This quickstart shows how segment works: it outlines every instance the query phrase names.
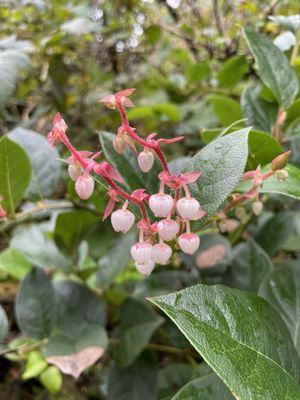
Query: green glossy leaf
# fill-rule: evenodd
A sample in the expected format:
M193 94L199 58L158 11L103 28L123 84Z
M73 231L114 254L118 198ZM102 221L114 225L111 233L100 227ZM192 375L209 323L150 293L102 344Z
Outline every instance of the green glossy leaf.
M269 103L260 97L260 87L246 86L242 93L241 98L241 105L244 117L247 118L247 124L252 126L255 129L271 133L270 132L275 121L277 112L277 105Z
M297 99L296 101L291 104L287 110L287 113L285 122L288 124L295 120L295 119L299 118L300 114L300 99Z
M284 211L276 214L271 218L266 221L256 235L255 239L265 251L273 257L279 249L285 244L291 232L291 226L292 228L295 216L293 212L284 212Z
M286 56L275 46L269 38L262 34L257 33L249 28L244 28L244 34L248 45L254 56L260 77L264 83L272 92L275 96L279 104L283 107L288 107L293 101L299 91L298 79Z
M0 304L0 341L2 341L7 336L9 327L8 325L8 321L6 313L2 306Z
M248 139L249 127L227 135L216 140L206 146L193 157L187 168L190 171L199 171L203 173L195 184L191 185L191 190L194 196L199 200L202 207L209 215L214 213L230 193L238 182L244 171L248 154Z
M61 174L61 163L57 160L59 154L56 148L52 148L45 137L31 130L20 127L18 127L9 134L9 138L23 147L31 161L32 169L32 174L30 183L26 191L25 196L31 199L40 199L51 196L56 188Z
M248 69L248 64L245 56L241 55L237 55L230 58L225 61L220 69L217 74L217 78L220 85L227 87L234 86L242 80Z
M23 334L34 338L41 339L47 337L52 330L55 318L55 294L49 277L40 269L34 268L27 274L21 284L16 301L16 315L18 324Z
M111 248L107 251L105 255L98 261L98 266L97 271L92 279L92 284L99 288L105 288L111 284L116 276L124 270L128 263L130 258L130 250L131 246L135 243L136 239L136 234L127 234L113 241Z
M140 354L150 339L152 335L161 323L161 319L148 305L141 301L133 298L128 298L123 304L120 311L120 322L114 330L113 333L113 338L117 340L117 342L112 349L112 355L119 367L128 367Z
M185 385L171 400L232 400L235 398L226 387L220 378L216 374L212 373L199 378L193 380Z
M229 269L224 276L222 283L232 287L255 292L257 291L262 280L272 269L272 264L270 259L266 252L253 240L248 240L247 242L241 243L234 248L233 253L232 261Z
M157 400L158 378L156 361L152 353L144 352L131 366L125 369L112 366L109 373L108 392L107 400Z
M233 395L241 400L258 400L265 397L270 400L287 399L295 400L300 398L300 387L298 386L300 362L289 333L282 320L272 307L263 299L253 294L217 285L213 286L198 285L176 293L149 299L167 314L184 334L205 360L215 371L229 388Z
M45 224L31 224L20 226L15 230L10 244L11 248L15 249L22 253L33 265L43 268L57 268L65 270L69 270L71 266L71 260L64 256L59 250L54 242L48 234L49 227L47 223Z
M31 165L28 157L22 147L12 141L5 135L0 141L0 193L3 197L3 201L2 204L9 214L14 214L15 210L18 206L30 181L31 173Z
M112 134L107 132L103 132L99 135L100 137L101 146L105 156L110 163L118 170L120 174L124 179L126 183L127 188L132 191L139 188L145 188L148 193L156 193L158 189L157 174L161 169L157 161L155 163L151 172L146 174L141 171L138 165L136 155L128 148L123 155L116 153L113 147L113 140L115 136Z
M99 219L95 214L86 210L76 210L59 214L56 220L56 224L54 234L56 244L66 250L67 252L71 253L76 250L80 242L83 238L89 226L97 222Z
M0 253L0 269L8 273L9 275L18 280L22 279L26 274L32 267L32 265L23 254L23 253L17 250L12 248L8 248Z
M276 156L280 154L284 151L278 141L268 134L267 133L253 130L250 131L249 138L249 143L248 141L249 149L249 157L251 157L255 164L255 166L259 165L263 166L271 162Z
M193 378L193 373L196 368L193 368L190 364L182 363L175 363L170 364L163 368L159 372L159 382L158 384L159 388L159 392L158 399L161 400L171 399L172 395L173 395L182 387Z
M279 313L286 324L290 332L299 355L300 353L300 314L299 310L300 298L300 271L299 267L300 265L299 261L285 261L279 266L278 266L264 278L259 289L259 295L266 299Z
M229 97L219 95L209 96L209 100L213 107L215 113L220 123L224 126L229 125L238 120L242 119L241 109L238 102Z

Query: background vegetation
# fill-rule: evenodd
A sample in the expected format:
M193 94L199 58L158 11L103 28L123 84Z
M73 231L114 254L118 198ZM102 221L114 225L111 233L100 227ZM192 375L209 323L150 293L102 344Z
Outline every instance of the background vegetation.
M0 336L2 343L0 366L0 392L4 399L126 399L171 400L186 383L193 381L200 399L232 399L232 394L172 322L144 299L186 288L198 283L220 284L260 294L275 306L285 321L299 353L297 302L299 298L300 211L297 201L300 197L300 113L300 99L298 94L300 17L280 18L297 14L299 6L298 0L267 1L121 0L108 1L9 0L1 2L0 11L0 147L0 192L4 197L3 205L8 212L8 218L1 220L0 265ZM227 227L221 227L216 221L201 230L201 248L194 258L177 253L168 267L158 267L147 279L140 277L129 258L129 250L135 239L135 232L120 237L112 231L109 222L100 223L107 200L106 192L99 186L90 201L79 201L63 161L67 156L63 148L51 149L45 139L55 113L59 110L68 124L72 141L81 149L98 150L100 133L108 155L111 145L109 132L115 133L119 123L118 115L96 103L99 98L127 87L137 88L133 100L136 106L128 112L129 119L142 136L154 130L164 137L185 136L185 142L167 147L167 156L174 170L181 169L186 160L221 134L251 126L247 169L264 166L285 150L292 149L289 180L279 187L272 181L263 194L264 210L260 217L254 216L250 207L232 214ZM7 196L8 164L13 194ZM269 40L256 35L255 31L267 35ZM122 171L127 171L129 165L124 162ZM277 290L272 290L272 282L276 283ZM242 150L235 146L236 156Z

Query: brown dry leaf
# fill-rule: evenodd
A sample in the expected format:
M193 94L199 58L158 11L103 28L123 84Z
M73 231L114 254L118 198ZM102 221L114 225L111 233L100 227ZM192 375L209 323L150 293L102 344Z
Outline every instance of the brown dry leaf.
M69 355L65 355L49 356L46 359L49 363L54 365L58 368L65 374L72 375L76 380L84 370L89 367L93 365L98 359L102 357L104 353L104 349L100 347L96 346L90 346L92 347L87 347L75 353Z
M226 254L226 247L222 244L217 244L213 246L212 246L208 249L203 251L197 256L196 261L196 265L200 268L210 268L217 264Z

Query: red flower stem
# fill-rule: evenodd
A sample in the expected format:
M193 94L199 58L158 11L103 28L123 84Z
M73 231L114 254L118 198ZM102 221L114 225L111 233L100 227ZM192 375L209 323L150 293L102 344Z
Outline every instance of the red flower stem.
M136 134L129 124L124 107L119 96L116 96L116 100L119 111L121 116L122 122L122 126L131 138L141 145L141 146L151 148L156 154L160 161L165 172L170 175L170 171L166 160L158 144L154 141L149 141L143 140L140 136Z
M61 131L60 134L61 140L76 160L85 168L89 165L88 164L85 160L80 154L73 146L70 142L65 132Z

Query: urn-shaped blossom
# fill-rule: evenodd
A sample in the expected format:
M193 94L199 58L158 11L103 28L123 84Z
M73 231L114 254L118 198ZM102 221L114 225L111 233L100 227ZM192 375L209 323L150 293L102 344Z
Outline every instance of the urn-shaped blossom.
M153 258L151 258L152 254L152 245L148 243L135 243L131 248L131 255L134 260L135 261L139 264L143 264L147 262Z
M199 236L193 233L185 233L181 235L180 235L178 239L178 242L179 246L184 253L192 255L196 252L200 244L200 240Z
M111 215L111 221L113 228L116 232L120 232L124 233L128 232L133 225L135 221L135 217L133 213L131 212L132 211L119 209L119 210L114 211Z
M184 198L179 199L176 205L177 210L182 219L186 220L187 219L192 219L196 218L198 214L200 209L200 205L198 201L196 199L187 197L182 197Z
M156 217L166 217L171 213L173 206L174 202L172 197L170 195L166 194L155 194L149 197L149 204L150 208Z
M164 243L158 243L153 246L152 253L152 258L156 263L164 265L167 263L170 258L172 254L172 248L168 245Z
M77 193L80 198L85 200L89 198L93 193L94 189L94 181L92 177L88 175L82 175L76 180L75 189Z
M155 264L153 260L150 259L148 262L140 264L136 262L135 261L135 266L139 273L140 272L143 276L147 276L150 275L150 274L154 268Z
M138 163L141 170L145 173L149 172L151 169L153 165L154 161L154 157L153 153L149 150L145 150L141 152L140 152L138 156Z
M159 237L164 240L167 241L173 240L175 238L179 231L179 225L175 220L169 219L164 219L160 221L159 221L157 225L157 229Z

